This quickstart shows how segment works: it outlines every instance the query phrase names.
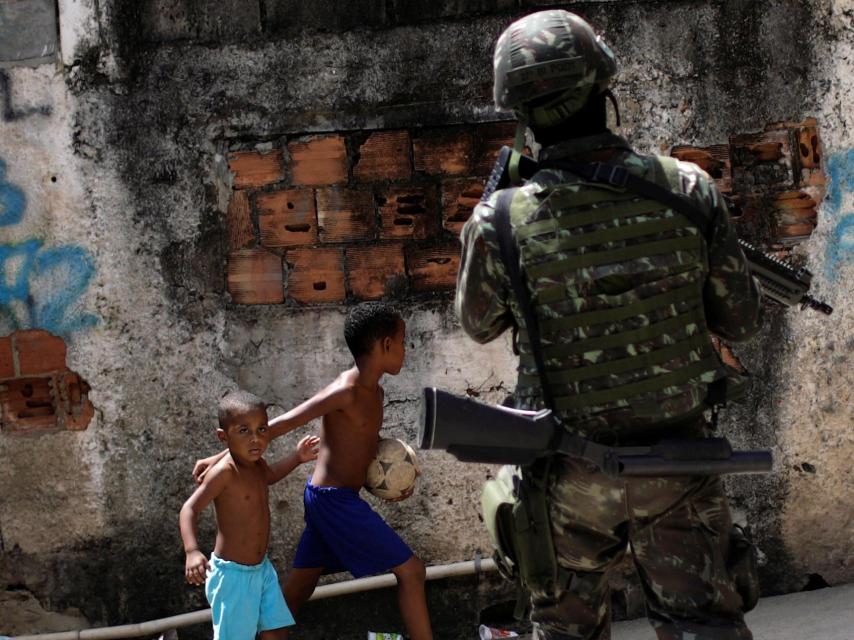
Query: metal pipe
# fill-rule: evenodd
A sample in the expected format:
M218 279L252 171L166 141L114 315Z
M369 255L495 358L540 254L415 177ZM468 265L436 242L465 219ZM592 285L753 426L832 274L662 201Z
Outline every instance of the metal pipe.
M142 623L44 634L37 634L13 637L8 640L113 640L157 635L172 629L209 622L211 618L211 609L206 609ZM316 588L309 600L315 600L388 587L396 584L396 578L392 573L345 581L320 586ZM426 580L433 580L497 570L493 559L481 559L477 556L476 560L426 567Z

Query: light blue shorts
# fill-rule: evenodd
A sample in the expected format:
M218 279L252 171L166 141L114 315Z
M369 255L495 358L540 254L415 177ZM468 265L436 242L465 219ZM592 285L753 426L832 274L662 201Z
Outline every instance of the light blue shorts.
M254 640L256 633L293 625L294 619L285 602L275 569L266 556L259 565L247 565L221 559L211 553L205 589L207 599L211 607L214 632L214 640Z

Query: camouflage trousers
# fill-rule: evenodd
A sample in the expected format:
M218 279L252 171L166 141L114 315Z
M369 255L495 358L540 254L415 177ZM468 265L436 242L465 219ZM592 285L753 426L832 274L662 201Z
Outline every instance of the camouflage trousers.
M556 476L549 492L551 525L558 562L573 576L564 590L554 594L532 593L532 619L535 623L535 638L543 640L608 640L610 636L610 593L607 573L630 553L644 591L648 616L660 640L752 640L752 635L743 622L742 601L726 568L732 518L718 477L612 478L572 458L555 460Z

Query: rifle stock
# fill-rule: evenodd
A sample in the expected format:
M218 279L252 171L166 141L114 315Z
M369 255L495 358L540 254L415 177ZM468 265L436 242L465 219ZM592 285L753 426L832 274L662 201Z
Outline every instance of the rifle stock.
M582 459L612 476L667 476L763 473L770 471L773 459L768 451L733 452L728 441L722 438L712 438L705 440L667 440L648 447L607 447L572 434L562 427L548 410L533 412L486 404L433 388L424 388L418 438L421 449L443 449L464 462L522 465L530 464L540 457L557 453Z

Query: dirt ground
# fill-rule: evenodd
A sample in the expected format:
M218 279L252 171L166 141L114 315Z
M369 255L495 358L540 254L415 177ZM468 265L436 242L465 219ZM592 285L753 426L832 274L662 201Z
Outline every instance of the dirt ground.
M68 609L62 613L46 611L32 594L27 591L19 590L0 591L0 636L12 636L39 633L46 633L88 628L90 623L75 609Z

